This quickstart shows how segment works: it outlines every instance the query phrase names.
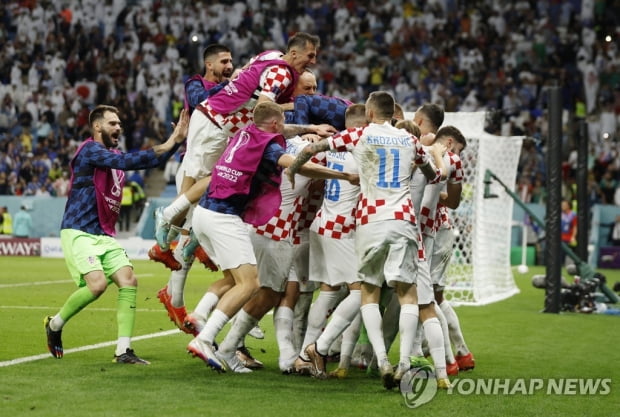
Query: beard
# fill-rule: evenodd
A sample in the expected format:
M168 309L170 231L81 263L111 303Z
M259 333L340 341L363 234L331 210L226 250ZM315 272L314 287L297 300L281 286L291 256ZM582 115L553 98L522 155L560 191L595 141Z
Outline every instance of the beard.
M116 133L112 135L106 131L102 131L101 135L103 143L106 148L114 148L118 147L119 143L119 141L118 134Z

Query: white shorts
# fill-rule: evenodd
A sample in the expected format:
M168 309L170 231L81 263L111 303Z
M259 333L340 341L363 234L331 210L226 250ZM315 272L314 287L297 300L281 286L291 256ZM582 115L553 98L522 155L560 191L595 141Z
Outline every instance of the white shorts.
M293 244L288 240L282 240L278 241L258 234L251 228L250 235L257 261L258 277L260 286L270 288L277 292L284 292L286 284L293 260Z
M430 263L428 259L424 260L418 260L419 264L417 277L416 281L417 289L418 304L423 304L421 305L430 304L434 299L434 294L430 270ZM423 239L426 253L432 253L433 243L433 238L423 236Z
M445 272L452 256L455 237L453 229L442 228L437 231L435 236L433 250L432 250L430 271L432 280L432 283L442 289L446 286L446 279Z
M309 280L309 264L310 260L309 249L309 239L308 238L307 231L302 233L301 243L293 245L294 251L292 267L290 271L288 281L299 283L300 292L314 292L318 287L318 283Z
M227 134L204 115L199 109L192 113L188 129L187 150L180 169L184 171L186 176L191 177L197 180L206 176L212 171L213 167L223 152L228 142L228 138Z
M243 222L239 216L224 214L213 211L197 206L193 214L192 225L193 230L198 240L205 251L212 260L218 265L221 270L226 270L233 269L245 264L249 264L256 265L256 260L247 225Z
M310 230L310 256L311 262L309 268L309 278L311 281L322 282L331 286L336 286L344 284L351 284L359 281L357 273L357 256L355 252L355 239L351 238L343 239L336 239L324 236Z
M418 243L419 231L417 225L405 221L395 220L386 220L358 226L356 230L356 248L359 266L358 272L362 282L381 287L384 282L393 287L396 281L407 284L415 284L418 267Z

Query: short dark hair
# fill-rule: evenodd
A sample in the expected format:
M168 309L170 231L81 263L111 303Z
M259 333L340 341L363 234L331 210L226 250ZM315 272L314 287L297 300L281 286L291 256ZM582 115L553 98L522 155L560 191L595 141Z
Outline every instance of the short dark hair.
M212 56L225 52L231 53L230 49L224 45L220 44L209 44L205 49L203 53L203 60L206 60Z
M465 138L461 131L457 128L453 126L444 126L438 130L436 134L435 139L436 141L442 137L452 137L455 141L463 146L463 150L468 145Z
M391 94L385 91L375 91L369 94L367 105L373 107L377 116L382 118L391 119L394 113L394 107L395 101Z
M428 103L421 106L417 111L421 112L427 117L434 127L434 130L437 130L443 124L444 118L444 111L442 107L436 104L432 103Z
M103 118L105 112L112 112L119 116L120 113L117 107L106 105L98 105L90 112L89 117L89 127L93 128L92 127L94 123L98 120Z
M304 32L297 32L296 34L289 38L287 45L287 52L294 48L305 48L307 43L309 43L317 48L320 46L320 39L318 36L309 34Z

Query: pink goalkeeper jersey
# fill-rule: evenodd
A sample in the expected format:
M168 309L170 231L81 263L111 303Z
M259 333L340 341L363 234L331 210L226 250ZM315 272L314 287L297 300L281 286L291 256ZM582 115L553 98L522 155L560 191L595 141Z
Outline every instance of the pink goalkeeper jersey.
M404 220L412 223L416 223L415 213L410 193L410 180L413 168L413 164L422 165L429 163L428 156L418 139L410 135L406 130L396 128L386 121L382 124L371 123L365 127L348 129L327 139L331 149L341 152L345 151L352 152L358 166L361 192L356 214L357 225L362 225L373 222L385 220Z

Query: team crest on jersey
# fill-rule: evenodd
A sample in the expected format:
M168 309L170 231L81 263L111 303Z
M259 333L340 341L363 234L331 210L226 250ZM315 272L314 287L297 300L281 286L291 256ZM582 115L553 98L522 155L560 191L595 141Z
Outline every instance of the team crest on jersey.
M89 256L87 259L88 263L92 265L96 264L95 263L95 257L93 256Z

